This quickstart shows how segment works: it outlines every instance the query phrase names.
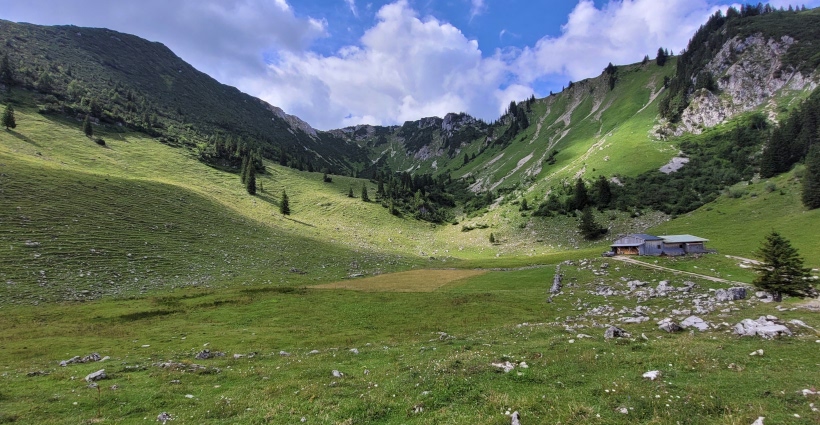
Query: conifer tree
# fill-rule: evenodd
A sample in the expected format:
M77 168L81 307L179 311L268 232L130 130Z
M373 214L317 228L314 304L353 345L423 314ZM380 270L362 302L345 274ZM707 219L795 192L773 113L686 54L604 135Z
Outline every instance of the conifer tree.
M247 183L248 173L249 163L248 156L243 156L242 164L240 170L240 177L242 184L246 184Z
M814 144L810 149L805 159L806 171L802 184L802 199L804 206L810 209L820 208L820 144Z
M791 246L790 242L779 234L773 231L765 239L757 254L761 262L753 267L758 274L753 283L756 288L770 293L774 301L778 302L782 301L782 294L801 298L816 295L812 281L808 280L810 269L804 268L802 259L795 248Z
M354 198L354 194L352 184L349 189L348 195L346 195L350 198Z
M661 67L664 66L667 60L668 55L665 49L661 48L659 48L657 54L656 60L656 64Z
M252 163L247 166L248 172L247 170L246 187L247 192L251 195L256 195L256 176L255 168Z
M86 136L90 138L93 137L93 128L88 115L87 114L83 123L83 129Z
M582 213L579 225L579 229L586 240L595 240L607 232L607 230L595 221L591 207L585 207Z
M2 124L7 130L16 128L16 122L14 114L14 109L12 105L7 105L5 109L4 113L2 117Z
M493 244L497 241L496 240L493 233L490 233L489 237L489 241L492 245Z
M291 212L289 206L289 199L285 190L283 190L282 195L282 199L280 205L280 213L283 215L290 215Z
M589 198L586 186L582 179L578 178L575 185L573 197L571 200L571 210L583 210L589 203Z
M361 193L361 197L362 201L367 202L371 201L370 200L368 194L366 183L363 183Z

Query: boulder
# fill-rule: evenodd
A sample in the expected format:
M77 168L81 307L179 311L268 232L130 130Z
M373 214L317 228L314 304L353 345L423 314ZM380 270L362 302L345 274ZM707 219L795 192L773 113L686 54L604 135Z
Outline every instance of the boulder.
M741 300L746 298L747 294L746 288L742 287L734 287L726 289L718 289L715 294L715 298L717 302L725 302L730 301Z
M87 375L84 379L87 382L92 382L107 379L107 376L104 369L102 369Z
M663 330L669 333L679 332L683 330L683 329L680 325L676 323L670 318L666 318L659 322L659 329Z
M173 420L172 416L169 413L165 412L161 412L157 417L157 421L163 423L161 424L166 424L166 422Z
M627 282L628 288L629 286L630 291L634 291L636 288L645 286L647 284L646 283L639 280L635 280Z
M709 329L709 324L699 317L693 315L688 317L681 322L680 326L685 329L690 327L694 327L700 331L705 331Z
M759 336L765 339L772 339L784 335L792 336L792 332L784 325L775 323L764 316L762 316L757 320L745 319L734 326L734 333L741 336Z
M202 360L203 359L207 359L215 357L221 357L225 356L225 352L220 352L218 351L212 352L208 349L205 349L196 354L195 358L198 359Z
M605 331L604 335L605 339L607 339L628 337L632 336L629 333L622 329L615 326L611 326Z

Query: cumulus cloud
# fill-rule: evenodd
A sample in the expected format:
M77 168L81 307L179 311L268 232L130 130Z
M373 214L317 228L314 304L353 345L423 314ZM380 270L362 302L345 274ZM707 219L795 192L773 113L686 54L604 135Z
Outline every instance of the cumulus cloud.
M598 9L591 0L582 0L571 13L559 37L544 37L532 47L524 49L513 65L515 73L524 84L549 75L560 74L576 80L598 75L608 63L623 64L637 62L646 54L653 56L661 46L677 52L684 48L693 34L719 7L709 5L705 0L672 0L660 2L653 0L626 0L619 2L611 2Z
M377 14L377 23L362 35L359 46L347 46L334 55L325 56L312 52L284 52L271 64L266 78L244 81L243 84L269 102L280 106L320 128L330 128L361 123L392 124L434 115L442 116L449 112L468 111L479 116L497 116L501 106L512 95L522 92L521 86L505 87L506 64L499 56L483 57L476 41L469 39L456 27L431 17L421 18L404 0L381 7Z

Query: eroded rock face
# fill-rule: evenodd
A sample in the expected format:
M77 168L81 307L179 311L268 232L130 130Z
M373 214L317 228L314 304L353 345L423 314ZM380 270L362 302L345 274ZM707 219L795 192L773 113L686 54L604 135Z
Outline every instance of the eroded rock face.
M755 109L767 102L779 92L785 89L798 91L805 90L812 90L817 87L818 75L806 76L789 67L783 69L783 57L789 48L798 41L788 36L784 36L779 39L768 39L759 34L744 38L736 37L725 44L705 69L712 74L717 83L719 96L704 89L692 94L689 105L682 115L680 124L675 131L676 136L688 132L699 134L702 130L719 124L738 114ZM777 105L772 104L772 113Z

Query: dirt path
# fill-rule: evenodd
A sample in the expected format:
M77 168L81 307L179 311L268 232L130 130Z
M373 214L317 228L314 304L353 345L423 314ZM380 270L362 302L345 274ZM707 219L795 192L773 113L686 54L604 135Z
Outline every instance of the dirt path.
M671 272L677 274L682 274L692 276L711 281L733 285L748 287L749 285L746 283L733 281L716 277L678 270L653 264L648 263L631 258L622 256L614 256L612 259L627 263L641 266L653 269Z

